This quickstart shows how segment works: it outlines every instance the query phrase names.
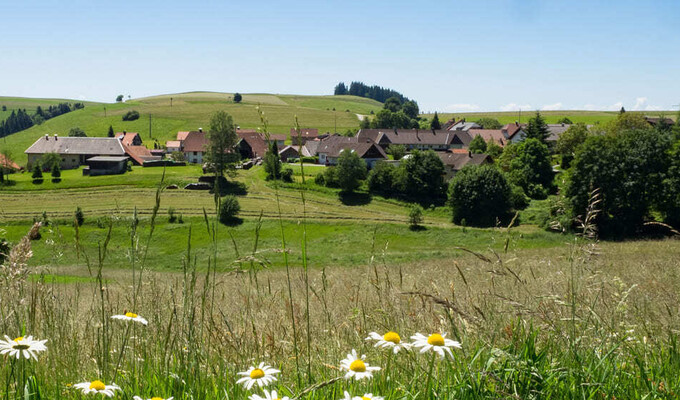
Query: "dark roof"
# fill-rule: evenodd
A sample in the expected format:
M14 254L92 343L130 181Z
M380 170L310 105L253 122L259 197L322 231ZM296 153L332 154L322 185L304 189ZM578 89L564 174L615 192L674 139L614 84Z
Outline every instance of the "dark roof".
M370 151L375 151L380 157L378 158L387 158L387 156L383 149L372 140L360 141L355 137L345 137L337 135L332 135L320 142L317 153L325 153L329 157L334 158L339 157L342 151L347 150L353 151L363 158Z
M56 136L50 137L46 135L41 137L24 152L28 154L43 154L47 153L68 154L99 155L121 156L125 154L123 147L119 139L105 137L58 137Z
M550 132L549 136L546 139L546 141L557 141L561 134L565 132L572 125L563 123L561 124L547 124L548 131Z
M486 154L472 154L468 152L464 153L441 152L437 152L437 154L445 165L450 167L454 170L458 170L462 169L465 165L480 165L487 162L491 162L491 158Z
M209 142L206 133L202 131L189 131L183 141L183 152L204 152ZM179 132L178 135L179 138Z
M305 156L312 156L312 157L317 155L319 146L322 142L319 140L308 140L302 147L302 154Z
M300 128L300 137L305 138L318 137L318 129L314 128ZM295 128L290 128L290 133L291 137L297 137L298 133Z
M456 137L458 137L458 141L465 145L469 143L470 138L466 132L458 131L434 130L410 129L361 129L356 136L360 141L367 140L371 140L381 144L424 145L450 145L456 142Z
M128 160L129 157L123 156L97 156L86 159L86 162L119 162Z
M512 123L511 124L507 124L501 129L503 132L506 138L510 139L521 130L525 127L525 124Z
M254 157L263 157L267 150L267 143L262 134L255 132L249 132L247 133L239 131L237 134L240 138L239 143L243 142L247 143L251 150Z
M657 126L662 119L661 117L645 117L646 121L651 125L655 127ZM667 125L673 125L675 122L670 118L663 118L663 122Z

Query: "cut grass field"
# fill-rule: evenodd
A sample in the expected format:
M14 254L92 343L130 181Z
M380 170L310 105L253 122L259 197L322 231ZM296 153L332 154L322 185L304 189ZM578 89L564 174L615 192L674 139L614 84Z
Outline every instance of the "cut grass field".
M540 111L546 122L552 124L557 123L560 118L567 117L574 123L580 123L590 124L605 123L615 119L619 113L618 111L594 111L572 110L561 110L557 111ZM458 113L439 113L438 116L442 124L452 118L459 119L464 118L468 121L473 122L481 118L492 118L496 119L502 124L513 123L519 121L522 123L528 123L529 119L535 116L535 110L523 110L521 115L517 112L480 112ZM677 111L645 111L644 115L655 116L664 115L667 117L675 118ZM424 117L431 119L434 114L423 114Z
M344 132L348 129L357 129L360 124L356 114L367 114L382 108L382 104L373 100L352 96L310 96L255 94L243 94L243 101L237 105L231 101L232 94L208 92L193 92L134 99L119 104L87 103L85 108L48 120L42 124L9 136L0 140L0 149L9 148L15 161L23 165L28 159L23 152L39 137L45 134L67 135L71 128L80 127L89 136L106 136L110 125L117 131L139 132L147 146L151 147L154 141L164 144L166 140L174 139L179 130L196 130L200 127L207 128L211 114L218 110L226 111L233 116L234 122L242 128L254 129L260 127L260 120L255 106L260 105L268 120L271 132L288 134L297 116L301 127L317 128L321 132ZM38 99L13 99L0 97L0 106L6 98L8 105L29 108L49 102ZM133 109L140 113L140 119L133 121L122 121L122 115ZM151 136L149 130L149 119L151 115Z

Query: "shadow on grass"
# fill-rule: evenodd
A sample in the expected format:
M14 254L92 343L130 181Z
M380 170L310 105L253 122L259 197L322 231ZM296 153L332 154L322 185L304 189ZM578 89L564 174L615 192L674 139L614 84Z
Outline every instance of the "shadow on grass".
M343 205L352 206L357 206L369 204L372 200L372 196L368 193L344 192L339 192L339 198Z
M244 220L241 218L237 217L233 217L226 221L221 221L222 224L226 226L233 227L239 226L239 225L243 224Z
M60 178L52 178L51 181L53 183L59 183L63 180Z
M411 225L410 224L409 229L414 232L426 231L428 229L424 226L420 225Z
M229 181L224 178L221 178L219 184L219 190L220 196L233 195L240 196L244 196L248 193L246 184L236 181ZM214 193L214 179L213 180L213 189L209 192Z
M43 179L33 179L32 182L33 184L38 185L42 184L43 183Z

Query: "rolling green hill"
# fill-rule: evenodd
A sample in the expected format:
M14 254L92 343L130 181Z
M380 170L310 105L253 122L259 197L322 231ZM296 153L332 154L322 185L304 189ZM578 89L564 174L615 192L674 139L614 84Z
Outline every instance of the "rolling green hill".
M110 124L117 131L135 131L140 133L148 146L156 139L161 143L176 137L177 130L194 130L200 127L207 127L211 113L220 110L228 111L241 128L258 128L261 124L256 109L257 104L261 105L273 133L288 133L297 114L301 127L318 128L321 132L334 131L343 132L351 128L358 128L359 120L356 114L367 114L382 108L382 104L374 100L352 96L314 96L255 94L244 94L242 102L238 104L232 103L232 94L209 92L193 92L187 93L162 95L130 100L124 103L114 104L86 102L85 108L49 120L42 124L0 139L0 148L9 148L15 161L22 165L27 161L24 152L38 137L47 134L67 135L71 128L80 127L89 136L105 136ZM37 106L58 103L65 100L24 99L0 97L0 105L7 104L8 109L18 107L34 110ZM122 121L122 115L133 109L140 112L140 118L135 121ZM151 137L148 133L151 115Z
M581 123L592 124L603 123L615 119L619 112L617 111L594 111L572 110L559 110L555 111L541 111L541 115L545 118L546 123L557 123L558 120L566 116L574 123L583 122ZM522 123L527 123L531 117L535 116L535 111L529 110L521 112L521 116L517 111L509 112L479 112L457 113L440 113L439 118L442 124L448 120L454 118L459 119L464 118L468 121L475 121L481 118L494 118L503 124L512 123L518 121ZM677 111L645 111L644 115L655 116L663 114L667 117L675 118ZM423 114L422 116L431 119L434 114Z

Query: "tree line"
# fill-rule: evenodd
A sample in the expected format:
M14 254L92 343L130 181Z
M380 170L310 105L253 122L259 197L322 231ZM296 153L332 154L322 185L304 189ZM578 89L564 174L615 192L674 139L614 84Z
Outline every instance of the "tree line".
M78 102L73 104L67 103L60 103L56 105L51 105L45 109L38 105L35 113L31 115L24 109L13 110L9 117L0 123L0 138L29 128L33 126L42 124L44 121L58 116L84 107L83 103Z
M383 103L388 99L392 97L396 97L400 103L403 103L410 100L402 94L392 89L384 88L376 85L370 86L367 85L362 82L351 82L351 83L348 89L344 82L340 82L335 88L334 95L351 95L373 99Z

